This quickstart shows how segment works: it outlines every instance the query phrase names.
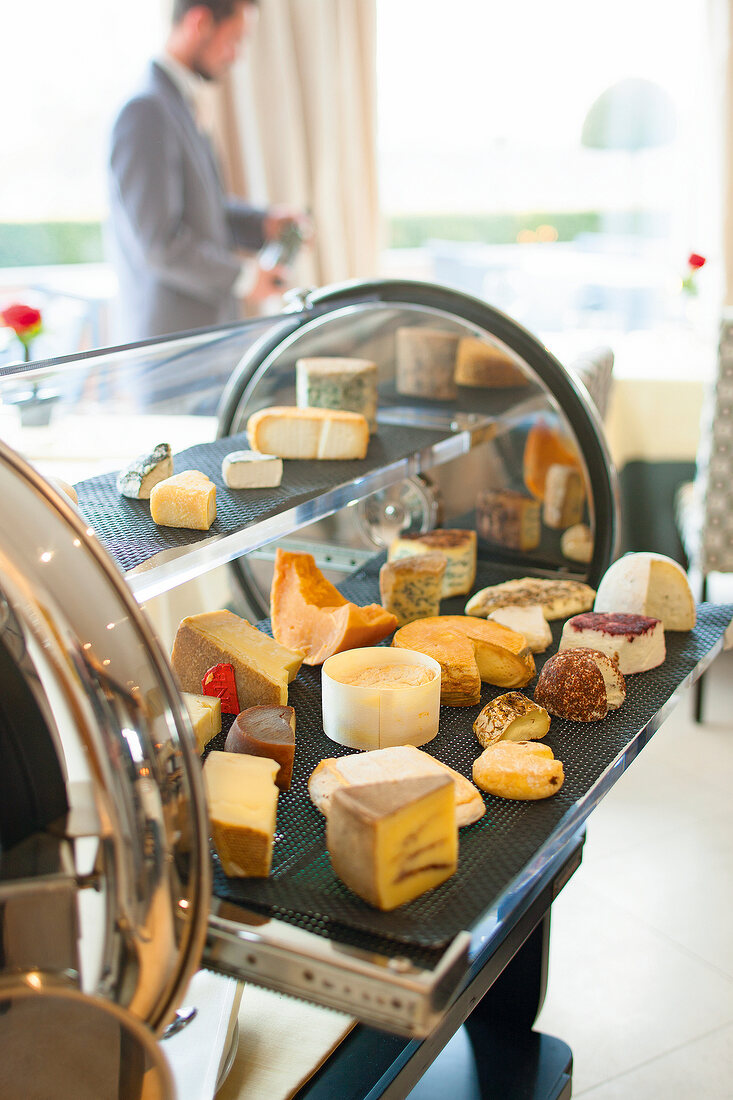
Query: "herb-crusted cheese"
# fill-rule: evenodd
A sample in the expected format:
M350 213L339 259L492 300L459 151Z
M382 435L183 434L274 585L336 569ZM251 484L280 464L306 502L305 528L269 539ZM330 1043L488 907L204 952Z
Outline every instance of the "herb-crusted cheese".
M376 432L377 394L377 366L373 361L338 357L299 358L296 364L296 398L298 407L316 407L360 413L367 419L370 432Z
M476 573L477 540L475 531L458 529L440 529L420 534L404 534L393 540L389 550L389 560L394 561L414 555L439 552L446 557L446 568L443 577L441 599L468 593L473 585Z
M419 618L438 615L444 576L449 561L443 553L426 553L384 563L380 570L379 581L382 606L396 616L400 627Z

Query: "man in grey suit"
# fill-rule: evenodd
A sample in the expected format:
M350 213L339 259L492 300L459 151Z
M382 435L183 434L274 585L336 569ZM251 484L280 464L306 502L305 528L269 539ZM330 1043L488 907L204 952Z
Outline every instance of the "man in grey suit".
M256 208L225 193L210 140L196 117L206 82L220 79L235 61L258 16L256 0L175 0L172 28L163 55L151 64L145 85L123 106L113 126L109 166L110 198L110 244L119 282L119 340L129 342L236 320L240 314L234 284L248 282L243 294L251 302L262 301L283 287L285 270L277 267L270 270L251 259L245 271L240 250L254 252L301 219L295 212L281 208Z

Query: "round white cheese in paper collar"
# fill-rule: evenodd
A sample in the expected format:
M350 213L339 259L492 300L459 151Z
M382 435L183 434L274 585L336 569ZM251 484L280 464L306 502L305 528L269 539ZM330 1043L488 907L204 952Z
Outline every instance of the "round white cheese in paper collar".
M331 740L350 748L370 750L400 745L422 746L432 740L438 732L440 703L441 669L437 661L425 654L405 649L394 649L378 646L355 649L336 654L326 660L322 669L322 703L324 731Z

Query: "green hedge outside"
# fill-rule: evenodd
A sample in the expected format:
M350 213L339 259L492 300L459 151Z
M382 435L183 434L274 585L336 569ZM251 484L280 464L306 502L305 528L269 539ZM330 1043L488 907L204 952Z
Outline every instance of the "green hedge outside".
M85 222L59 221L42 223L0 223L0 267L31 266L99 262L104 259L101 222Z
M447 214L394 216L387 220L386 247L397 249L422 247L430 239L497 244L515 243L521 230L535 231L541 225L552 225L557 232L559 241L571 241L580 235L609 229L609 215L596 211L562 212L535 211L515 214ZM104 258L102 227L101 222L55 221L42 223L0 223L0 267L101 262ZM631 211L620 216L623 223L614 224L612 228L622 232L646 235L659 232L664 227L650 224L656 220L650 211Z

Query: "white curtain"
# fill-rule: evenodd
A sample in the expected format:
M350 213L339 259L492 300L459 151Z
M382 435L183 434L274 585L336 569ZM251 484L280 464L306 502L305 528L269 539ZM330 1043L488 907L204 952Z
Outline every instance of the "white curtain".
M268 0L261 4L259 24L245 64L237 66L232 75L232 101L236 106L236 134L231 133L231 114L227 144L231 152L234 137L241 145L244 174L230 180L255 201L293 205L311 212L316 238L299 262L295 277L300 285L318 285L377 274L380 239L376 147L376 0Z

